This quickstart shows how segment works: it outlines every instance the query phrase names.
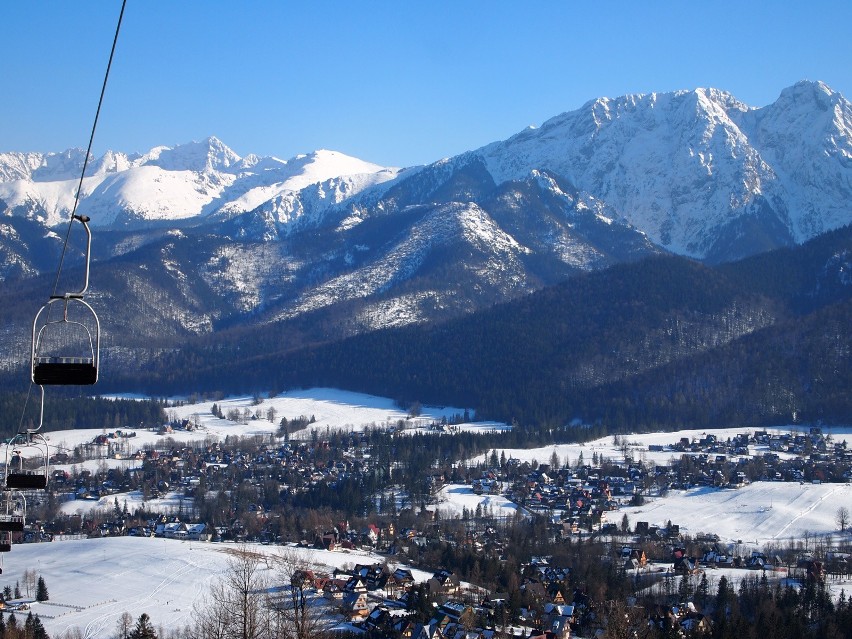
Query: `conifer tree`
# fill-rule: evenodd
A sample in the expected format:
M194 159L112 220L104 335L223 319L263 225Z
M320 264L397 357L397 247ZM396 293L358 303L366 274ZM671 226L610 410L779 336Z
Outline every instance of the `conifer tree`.
M700 582L696 591L697 597L702 606L706 605L708 600L709 594L709 585L706 574L706 571L702 571L701 576Z
M40 619L37 614L34 618L32 626L32 639L49 639L49 636Z
M47 589L46 584L42 576L39 576L36 589L36 600L40 602L49 601L49 594Z
M130 635L130 639L157 639L157 635L150 622L150 618L146 613L142 613L140 616L134 629Z

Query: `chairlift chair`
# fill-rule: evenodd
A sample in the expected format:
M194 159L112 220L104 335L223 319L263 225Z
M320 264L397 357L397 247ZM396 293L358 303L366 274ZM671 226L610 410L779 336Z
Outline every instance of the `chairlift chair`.
M33 322L32 334L31 375L33 383L39 385L91 385L97 383L98 375L100 329L98 317L94 310L83 298L88 288L91 254L91 232L88 225L89 217L74 214L73 219L82 223L86 233L85 273L83 286L80 291L51 296L49 300L37 313ZM62 310L61 319L51 319L51 313L60 306Z
M16 434L6 446L5 485L6 489L21 490L42 490L47 488L49 468L49 447L45 438L34 430ZM35 469L25 469L25 462L24 451L34 453Z
M0 532L0 553L10 552L12 548L12 532Z
M23 532L26 518L26 501L22 494L6 491L5 497L6 507L5 512L0 512L0 532Z

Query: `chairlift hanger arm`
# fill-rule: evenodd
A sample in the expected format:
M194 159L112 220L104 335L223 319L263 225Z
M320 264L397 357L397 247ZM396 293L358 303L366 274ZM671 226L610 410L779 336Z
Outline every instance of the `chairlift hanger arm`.
M89 287L89 281L91 261L91 231L88 223L91 219L87 216L74 214L71 219L81 222L85 230L86 234L85 266L83 287L80 291L74 292L67 292L63 294L54 294L50 296L50 300L59 299L82 299Z

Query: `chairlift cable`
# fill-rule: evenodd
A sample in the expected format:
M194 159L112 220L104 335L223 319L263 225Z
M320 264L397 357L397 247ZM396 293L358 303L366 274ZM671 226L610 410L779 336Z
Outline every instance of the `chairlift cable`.
M74 219L76 215L86 171L93 146L93 142L105 93L110 71L116 48L126 4L126 0L122 0L122 4L111 49L99 99L87 149L71 213L63 247L53 288L53 296L57 293L59 281Z
M71 231L75 219L84 224L87 234L87 254L86 279L83 289L73 296L81 299L88 286L91 235L88 226L88 219L77 215L84 179L92 151L94 138L114 57L127 0L123 0L118 19L95 115L80 177L59 262L51 296L51 301L56 298L65 257L67 252ZM30 398L32 385L35 380L31 378L31 384L27 396L19 425L19 430L23 426L24 416ZM47 320L49 323L52 307L48 304L47 313ZM42 411L44 397L42 392ZM65 294L66 300L71 294ZM33 356L36 354L34 345Z

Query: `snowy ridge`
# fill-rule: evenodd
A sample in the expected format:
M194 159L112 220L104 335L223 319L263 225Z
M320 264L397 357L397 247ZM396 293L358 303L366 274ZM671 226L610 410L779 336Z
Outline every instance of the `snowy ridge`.
M253 210L286 193L296 193L311 185L348 175L362 175L345 183L344 194L350 194L396 175L395 171L333 151L322 150L287 161L253 156L242 158L214 136L203 141L184 144L171 148L162 146L132 157L111 150L90 163L82 188L79 212L90 216L94 227L124 226L147 221L186 221L217 213L227 217ZM21 213L51 227L66 222L71 209L84 157L83 151L76 149L59 154L7 153L0 155L0 199L8 212Z
M409 205L478 200L483 188L525 179L540 169L563 177L577 188L607 206L613 218L628 223L664 249L697 258L728 259L762 250L752 236L766 236L770 246L803 241L852 221L848 204L852 190L852 104L823 83L803 81L782 91L776 103L760 108L749 107L725 91L709 88L596 99L507 139L412 171L388 169L333 151L322 150L290 159L240 157L215 137L131 156L111 151L91 163L82 191L80 211L91 217L93 226L139 226L149 221L180 223L230 220L248 213L261 217L259 240L290 235L292 226L320 225L331 215L349 227L372 215L389 214ZM59 153L0 153L0 213L26 216L52 227L67 220L84 152L74 149ZM241 236L248 238L259 223L247 217Z
M749 131L750 139L778 178L773 185L779 198L783 198L790 213L794 237L800 242L850 222L849 202L852 198L852 103L822 83L801 82L784 90L773 106L743 114L743 127Z
M537 129L528 129L503 142L496 142L477 151L497 183L521 178L534 169L546 167L613 207L632 225L644 231L655 242L677 253L706 258L727 226L742 217L753 216L761 209L771 214L799 242L852 221L847 202L852 182L852 107L846 99L822 83L801 82L783 92L775 103L760 109L749 108L729 94L711 88L662 94L630 95L615 99L604 98L589 102L580 109L552 118Z

